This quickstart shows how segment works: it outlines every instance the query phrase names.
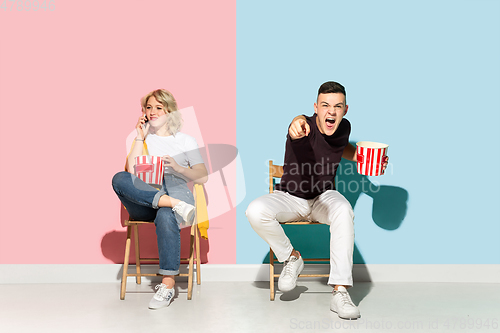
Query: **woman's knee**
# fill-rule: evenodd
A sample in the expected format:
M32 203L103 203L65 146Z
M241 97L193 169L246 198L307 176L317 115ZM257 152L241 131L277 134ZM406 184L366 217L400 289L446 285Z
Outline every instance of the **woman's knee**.
M112 186L115 190L116 191L126 180L127 182L127 176L129 179L131 174L125 171L120 171L113 176L112 181Z

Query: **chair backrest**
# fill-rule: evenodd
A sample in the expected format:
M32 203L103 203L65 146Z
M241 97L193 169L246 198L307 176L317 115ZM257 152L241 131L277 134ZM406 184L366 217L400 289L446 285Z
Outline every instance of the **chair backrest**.
M269 193L271 193L274 191L275 179L276 178L281 178L283 174L283 166L278 165L274 165L272 160L269 160Z

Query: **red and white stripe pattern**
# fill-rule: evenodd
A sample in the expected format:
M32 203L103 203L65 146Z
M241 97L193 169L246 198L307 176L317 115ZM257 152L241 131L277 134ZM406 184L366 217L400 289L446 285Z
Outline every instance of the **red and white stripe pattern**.
M387 154L388 145L380 143L363 141L357 143L357 170L359 174L370 176L377 176L381 175L382 171L382 163L384 158Z
M139 178L145 182L149 184L162 185L163 181L163 175L164 171L162 158L160 156L140 155L135 158L136 165L135 166L135 175Z

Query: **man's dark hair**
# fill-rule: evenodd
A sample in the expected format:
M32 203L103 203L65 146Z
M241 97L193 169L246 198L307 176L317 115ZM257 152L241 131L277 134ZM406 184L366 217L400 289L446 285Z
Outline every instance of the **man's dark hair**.
M341 93L345 95L343 96L346 96L345 87L340 84L336 82L330 81L327 82L323 83L320 87L318 91L318 97L320 93L321 94L336 93Z

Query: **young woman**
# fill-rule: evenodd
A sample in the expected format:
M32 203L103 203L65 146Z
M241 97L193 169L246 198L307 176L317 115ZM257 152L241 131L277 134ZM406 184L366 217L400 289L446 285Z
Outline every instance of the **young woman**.
M142 114L136 125L137 137L127 158L126 170L118 173L113 177L112 184L114 190L127 210L131 219L140 220L154 220L156 228L159 254L159 274L163 275L162 283L156 286L156 293L149 304L149 309L157 309L169 305L174 295L175 275L179 274L180 258L180 229L182 224L190 224L194 217L194 200L193 195L187 186L187 182L204 183L208 180L207 171L200 153L195 139L179 131L182 125L182 118L173 95L165 89L158 89L141 98ZM134 175L135 157L141 155L162 156L164 163L164 178L162 188L159 190L144 182Z

